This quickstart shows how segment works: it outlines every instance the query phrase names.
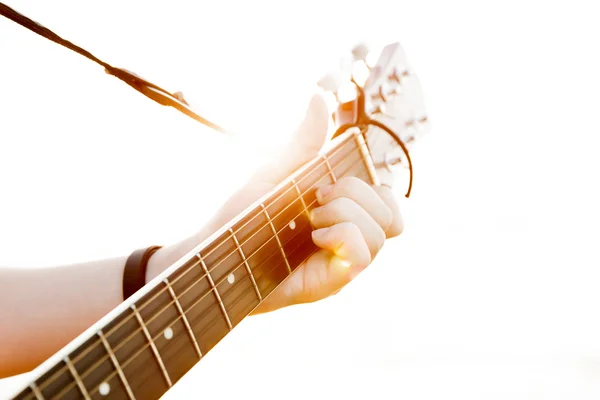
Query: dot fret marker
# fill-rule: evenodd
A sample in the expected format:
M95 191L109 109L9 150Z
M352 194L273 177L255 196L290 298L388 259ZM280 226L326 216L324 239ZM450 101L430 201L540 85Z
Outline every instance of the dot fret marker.
M232 273L228 275L227 280L229 284L233 284L235 281L235 277L233 273Z
M292 230L293 230L297 227L296 226L295 220L292 220L289 224L289 228Z
M110 387L109 383L106 382L102 382L99 387L99 394L103 396L105 396L109 394L110 392Z
M165 329L164 333L163 333L165 338L168 340L170 340L173 336L174 335L173 330L171 327L169 327Z

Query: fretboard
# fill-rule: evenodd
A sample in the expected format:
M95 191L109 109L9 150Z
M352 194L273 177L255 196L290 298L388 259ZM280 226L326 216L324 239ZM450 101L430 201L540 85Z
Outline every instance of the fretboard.
M19 399L78 399L83 398L150 399L159 398L253 310L300 265L318 249L312 242L309 214L317 205L315 194L317 188L331 183L342 177L353 176L371 182L373 165L361 133L349 132L342 136L327 153L314 159L211 238L115 310L115 315L97 324L40 367L39 377L14 398Z

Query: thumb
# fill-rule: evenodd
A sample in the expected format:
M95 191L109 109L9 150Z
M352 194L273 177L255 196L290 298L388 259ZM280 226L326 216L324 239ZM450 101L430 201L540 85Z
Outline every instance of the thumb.
M279 157L277 157L277 162L262 171L262 180L274 184L278 183L297 169L317 155L319 151L324 145L327 135L329 119L328 107L323 96L319 94L314 94L310 101L304 118L294 133L289 144L284 149Z

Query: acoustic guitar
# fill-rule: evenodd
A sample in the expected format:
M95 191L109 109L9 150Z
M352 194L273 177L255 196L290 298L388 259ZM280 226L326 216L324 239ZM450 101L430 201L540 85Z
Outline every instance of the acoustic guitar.
M164 394L250 313L307 258L319 249L312 242L308 214L316 205L315 189L347 176L354 176L376 185L391 184L394 168L405 166L412 170L408 149L430 128L420 85L400 45L396 43L384 47L375 64L367 63L367 49L361 45L353 49L355 72L347 82L331 77L320 81L320 85L338 99L339 105L333 117L339 129L319 155L294 173L133 295L32 372L33 380L11 398L26 400L62 399L156 399ZM348 101L343 95L349 87L351 95Z

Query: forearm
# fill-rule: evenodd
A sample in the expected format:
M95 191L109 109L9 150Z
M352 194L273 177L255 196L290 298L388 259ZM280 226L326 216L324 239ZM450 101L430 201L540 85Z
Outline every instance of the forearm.
M123 271L128 255L116 258L50 268L0 268L0 377L26 372L32 369L76 337L122 302L122 287ZM152 256L148 264L146 282L148 282L190 251L262 194L265 188L244 188L229 200L208 224L196 234L179 242L162 248Z
M95 322L122 301L121 280L126 257L50 268L23 269L7 268L0 269L0 327L0 377L28 371L55 352Z

